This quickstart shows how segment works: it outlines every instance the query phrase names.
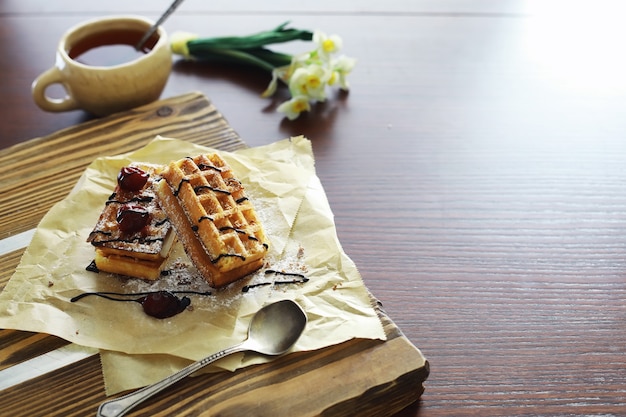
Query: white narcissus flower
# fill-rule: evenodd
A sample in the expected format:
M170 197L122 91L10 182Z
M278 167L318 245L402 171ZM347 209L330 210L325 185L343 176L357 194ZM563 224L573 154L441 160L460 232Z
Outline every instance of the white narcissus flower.
M301 112L306 111L310 111L309 97L303 96L295 96L291 99L285 102L278 106L277 111L285 114L289 120L293 120L297 118Z
M295 118L303 111L308 111L312 102L327 100L326 88L337 85L344 90L348 89L347 75L353 70L356 60L338 54L343 46L342 38L337 35L328 35L320 30L313 31L288 28L286 22L273 29L244 36L231 36L208 38L200 38L195 33L175 32L171 38L171 49L174 54L182 55L185 59L224 63L244 63L271 73L271 80L261 97L271 97L276 91L280 81L288 86L292 99L280 105L279 109L291 119ZM294 40L313 41L313 48L307 52L296 55L276 52L266 46Z
M347 77L355 66L356 60L337 53L342 49L342 39L337 35L329 36L320 31L315 31L312 35L312 39L315 44L315 48L309 51L291 56L291 62L287 65L273 67L271 74L272 78L261 97L270 97L275 93L280 80L288 86L292 98L279 106L277 110L283 113L291 120L296 119L301 112L310 110L310 104L319 101L324 102L327 98L327 88L335 85L344 90L348 90L349 86Z
M306 67L297 68L292 75L289 81L289 88L292 96L305 96L312 100L324 101L326 98L326 85L330 76L329 72L324 68L322 66L313 64Z
M333 85L337 80L341 89L345 90L349 90L349 84L346 77L352 70L356 64L356 60L352 58L342 55L335 59L332 64L333 72L332 82L329 81L329 85ZM334 79L338 76L338 80Z
M334 53L338 52L342 47L342 39L338 35L334 35L328 36L323 32L315 30L313 36L313 42L318 45L318 51L321 56L327 56Z

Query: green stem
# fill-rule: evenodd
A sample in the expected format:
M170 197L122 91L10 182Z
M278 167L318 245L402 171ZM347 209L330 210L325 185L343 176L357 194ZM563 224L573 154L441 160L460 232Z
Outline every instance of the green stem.
M246 36L234 36L196 39L189 41L187 45L192 55L201 55L204 50L213 48L234 49L250 49L259 48L271 44L288 42L294 40L301 40L310 41L313 37L313 33L307 30L291 29L284 28L289 23L286 22L274 29Z
M246 64L254 66L271 73L275 67L275 66L268 62L244 51L235 50L229 49L213 48L204 50L202 55L193 56L202 61L212 62Z
M258 58L270 64L274 67L279 67L287 65L291 63L293 56L289 54L280 53L264 48L256 48L252 49L246 49L241 51L253 55Z

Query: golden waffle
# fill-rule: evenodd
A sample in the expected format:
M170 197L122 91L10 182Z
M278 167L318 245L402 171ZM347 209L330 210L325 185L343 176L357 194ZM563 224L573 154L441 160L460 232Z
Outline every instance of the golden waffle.
M93 230L86 240L96 247L95 262L98 270L150 280L156 280L160 275L162 266L168 255L175 238L171 225L166 214L161 208L156 197L154 188L155 182L160 179L159 174L160 168L154 166L142 164L131 164L130 166L139 168L150 175L146 183L139 191L126 191L118 184L113 192L106 202L105 206ZM125 232L120 229L117 218L120 207L128 203L135 204L145 209L149 214L148 224L140 230L135 232Z
M161 204L175 227L177 235L191 260L212 287L222 287L260 268L269 246L260 222L252 205L246 196L243 186L223 159L216 154L207 154L172 162L162 172L163 179L156 188Z

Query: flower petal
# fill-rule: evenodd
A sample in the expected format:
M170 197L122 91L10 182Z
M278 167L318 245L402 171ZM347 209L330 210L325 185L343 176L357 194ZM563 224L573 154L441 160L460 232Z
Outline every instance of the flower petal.
M296 96L291 99L283 103L277 107L277 111L285 114L289 120L293 120L297 118L301 112L306 111L310 111L310 105L307 96Z
M325 101L326 97L325 89L328 81L331 77L331 73L321 66L316 64L305 67L301 67L296 69L289 81L289 88L292 96L305 96L313 100Z
M268 86L265 91L261 94L261 97L266 98L272 96L275 92L277 88L277 84L279 75L277 70L275 69L272 73L272 78Z

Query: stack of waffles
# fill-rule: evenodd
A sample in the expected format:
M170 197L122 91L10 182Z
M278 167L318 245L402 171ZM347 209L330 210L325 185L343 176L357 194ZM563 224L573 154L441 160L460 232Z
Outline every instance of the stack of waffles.
M177 236L193 264L211 286L217 288L225 286L262 267L269 245L255 210L245 193L244 187L227 163L217 154L207 154L182 159L171 163L159 170L157 181L151 181L150 190L158 197L154 200L167 220L159 225L173 225ZM99 269L131 276L143 277L126 270L122 272L102 268L99 264L96 256L96 264ZM139 255L142 244L138 239L133 249ZM126 257L132 259L131 263L140 259L137 255L128 253ZM148 238L152 232L151 228L140 232ZM92 235L99 235L94 228ZM110 211L108 203L104 211ZM92 238L90 243L97 245ZM156 221L156 215L151 221ZM158 219L164 218L159 214Z

